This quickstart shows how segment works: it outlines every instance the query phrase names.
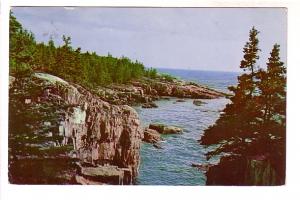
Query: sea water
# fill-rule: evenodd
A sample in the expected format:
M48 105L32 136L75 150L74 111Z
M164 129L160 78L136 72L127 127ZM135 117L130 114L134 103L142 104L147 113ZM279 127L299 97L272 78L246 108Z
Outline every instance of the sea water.
M191 166L192 163L203 164L209 163L206 159L205 154L208 150L197 141L201 138L205 129L214 124L219 117L220 113L229 101L227 98L203 100L204 104L200 106L194 105L192 99L185 99L185 102L177 102L175 97L168 100L157 101L158 108L146 109L139 107L135 107L141 120L142 125L145 127L152 123L160 123L177 126L183 129L183 134L167 135L163 136L164 141L160 143L161 149L157 149L151 144L143 143L141 149L141 162L137 184L144 185L205 185L206 179L204 172ZM237 73L182 70L159 69L160 72L168 73L182 79L196 82L224 92L228 92L227 87L236 84Z

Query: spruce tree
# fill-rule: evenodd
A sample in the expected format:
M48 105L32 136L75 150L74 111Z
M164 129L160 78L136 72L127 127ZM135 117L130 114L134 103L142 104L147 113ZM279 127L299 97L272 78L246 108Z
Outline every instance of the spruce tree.
M255 63L256 65L256 62L259 58L258 53L260 50L258 47L259 39L258 41L257 35L260 33L253 26L249 33L249 40L245 45L243 49L244 54L244 58L241 62L240 67L242 69L244 69L244 71L250 71L252 76L253 77L254 77L256 68Z
M36 45L34 37L32 33L25 30L22 26L16 19L11 12L10 14L9 29L9 38L10 36L9 45L9 57L10 69L10 73L16 75L22 75L26 74L31 71L31 67L33 64L33 55L36 49L35 48Z
M285 116L285 112L286 90L286 69L283 62L280 61L279 52L280 54L280 46L277 44L275 44L270 54L270 58L268 60L267 67L267 71L262 71L258 74L259 82L258 86L261 93L260 100L263 107L263 119L265 123L266 123L275 118L277 120Z
M256 91L256 75L259 69L256 65L257 59L259 58L258 53L260 50L258 47L259 40L258 40L257 36L259 32L253 27L249 33L249 41L245 45L243 49L244 54L243 59L240 64L240 68L243 69L244 73L238 77L238 82L237 86L232 86L228 89L233 92L233 96L230 97L231 103L226 106L224 113L216 123L215 125L208 128L205 132L206 133L202 139L202 144L212 144L219 143L223 141L234 141L234 143L239 142L243 143L246 139L252 136L257 125L257 117L260 112L256 102L256 95L254 91ZM225 151L229 151L232 149L228 147ZM236 148L237 151L240 148Z
M206 154L208 159L212 156L227 153L231 154L231 160L237 160L241 163L245 163L247 159L250 159L256 156L262 156L269 160L271 168L275 170L276 174L276 180L275 184L280 184L284 183L285 173L285 153L286 105L286 69L283 62L280 61L280 46L277 44L274 45L267 63L267 70L259 69L255 64L258 57L258 40L256 37L258 32L253 27L250 32L249 42L245 43L244 52L245 54L240 66L245 72L245 73L238 77L238 83L236 87L229 87L234 94L231 98L232 103L227 105L224 112L214 125L208 128L201 139L201 143L205 145L217 144L220 146Z

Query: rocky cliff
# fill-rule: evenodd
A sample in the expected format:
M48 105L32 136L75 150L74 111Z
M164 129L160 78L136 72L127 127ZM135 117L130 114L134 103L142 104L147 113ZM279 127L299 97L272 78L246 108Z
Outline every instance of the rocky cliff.
M248 157L232 156L222 157L218 165L211 166L206 173L207 177L206 185L240 185L257 186L261 185L265 186L278 185L283 185L285 181L284 178L285 176L280 174L272 162L268 156L264 155L260 155L253 157Z
M13 183L31 183L25 177L21 180L17 175L24 163L19 162L23 159L66 157L74 159L76 163L75 182L89 184L89 183L132 184L138 174L140 158L139 148L142 137L142 132L137 114L134 109L128 106L120 106L112 105L100 99L81 86L67 82L57 77L43 73L36 73L30 77L15 78L11 78L10 87L10 101L9 110L10 114L9 121L9 137L10 169L10 181ZM63 147L71 147L67 150L62 152ZM119 180L114 182L115 177ZM33 183L39 182L36 179ZM93 172L91 175L87 172Z

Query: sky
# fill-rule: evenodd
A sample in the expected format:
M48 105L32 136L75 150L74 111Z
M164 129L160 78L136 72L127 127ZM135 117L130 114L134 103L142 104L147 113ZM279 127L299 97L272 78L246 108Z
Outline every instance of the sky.
M224 71L239 71L239 65L243 55L243 48L248 39L249 31L253 26L260 31L259 37L260 58L257 65L264 68L273 45L277 42L281 47L281 60L286 63L287 35L287 10L283 8L126 8L84 7L15 7L11 10L25 28L33 32L37 41L46 43L51 36L58 46L62 43L62 34L72 37L72 44L73 48L81 47L82 51L94 51L101 55L111 54L116 57L126 56L131 59L141 61L146 67Z

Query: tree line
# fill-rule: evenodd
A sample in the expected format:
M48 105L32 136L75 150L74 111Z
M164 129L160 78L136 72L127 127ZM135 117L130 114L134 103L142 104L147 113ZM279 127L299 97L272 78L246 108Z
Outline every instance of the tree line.
M207 159L213 157L211 156L228 154L233 156L248 157L260 155L266 155L271 161L272 167L274 168L281 179L279 182L284 183L285 171L285 152L286 130L286 68L280 58L280 46L275 43L266 64L266 70L257 66L257 62L260 50L258 45L259 43L258 37L259 31L253 27L249 33L249 40L245 45L243 49L244 55L239 67L245 72L238 77L238 82L237 86L232 86L228 89L234 93L230 99L231 103L226 106L223 113L214 125L209 127L205 132L201 143L207 145L218 144L219 147L214 150L207 153Z
M23 28L12 13L10 13L10 25L9 32L10 40L9 42L10 50L9 54L10 58L10 75L20 76L25 75L34 71L40 71L50 73L70 81L77 82L87 86L91 86L104 85L112 83L125 83L131 80L143 77L155 78L158 76L156 69L151 68L147 69L140 61L133 61L126 57L117 58L108 53L107 57L98 55L94 52L82 52L80 48L72 48L71 38L64 35L62 36L63 44L60 46L56 47L51 37L47 44L42 42L40 43L36 42L34 35L30 32Z

